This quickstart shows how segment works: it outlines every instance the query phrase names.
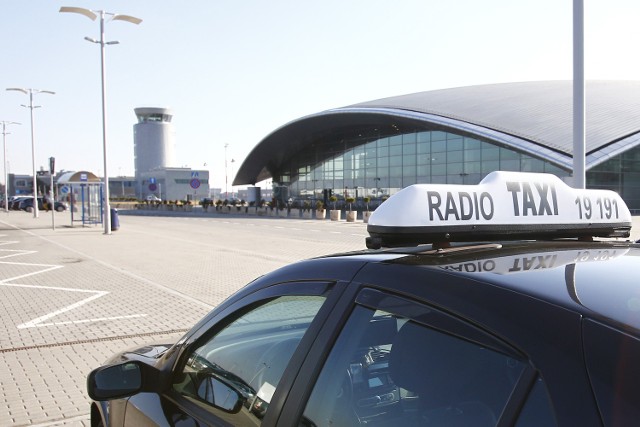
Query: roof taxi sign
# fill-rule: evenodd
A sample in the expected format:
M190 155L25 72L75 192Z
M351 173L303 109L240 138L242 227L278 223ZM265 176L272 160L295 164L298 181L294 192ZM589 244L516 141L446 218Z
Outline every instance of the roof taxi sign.
M619 195L613 191L574 189L567 185L555 175L499 171L490 173L477 185L456 185L418 184L405 188L390 198L373 212L368 224L367 246L371 248L451 241L539 239L574 237L630 237L631 215L626 205Z

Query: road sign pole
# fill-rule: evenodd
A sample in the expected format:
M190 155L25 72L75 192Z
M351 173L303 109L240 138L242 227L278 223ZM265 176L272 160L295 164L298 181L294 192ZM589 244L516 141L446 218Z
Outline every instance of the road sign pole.
M55 160L54 156L49 158L50 166L50 206L52 214L52 229L55 230L55 201L54 182L55 164ZM37 200L35 199L35 204L37 204Z
M52 229L55 230L55 197L54 184L53 173L51 173L51 178L50 182L51 186L50 191L50 197L51 202L50 204L52 215Z

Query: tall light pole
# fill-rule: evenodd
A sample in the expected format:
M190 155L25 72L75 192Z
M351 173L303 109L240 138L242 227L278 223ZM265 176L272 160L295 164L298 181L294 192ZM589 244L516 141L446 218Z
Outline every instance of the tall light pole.
M104 38L105 33L104 28L105 20L105 16L109 16L111 21L117 20L129 22L136 25L142 23L141 19L131 16L112 13L101 10L96 11L88 9L76 7L61 7L59 12L65 12L76 13L87 17L93 21L99 16L100 18L100 39L96 40L85 36L85 40L101 45L101 79L102 101L103 154L104 192L103 191L104 202L103 206L104 230L104 234L111 234L111 226L109 192L108 169L107 150L107 126L106 103L105 61L105 46L120 43L117 41L112 41L106 42Z
M34 117L33 112L34 108L38 108L41 106L33 106L33 97L34 93L39 93L56 94L52 91L29 88L7 88L6 91L18 91L29 95L29 105L22 105L22 106L30 109L31 138L32 152L33 189L34 197L33 209L34 218L38 218L37 181L36 169L35 152L34 122Z
M9 209L8 204L8 184L7 161L6 136L8 134L6 131L6 126L15 124L19 125L20 123L8 121L0 121L2 125L3 143L3 150L4 154L3 161L3 170L5 186L4 191L4 202L5 210L8 214Z
M225 199L228 199L228 178L227 159L227 149L229 145L227 142L224 146L225 150Z
M583 0L574 0L573 3L573 188L586 188L585 156L586 134L585 116L586 112L585 87L584 60L584 4Z
M234 166L235 160L233 159L231 159L231 168L232 186L231 184L232 190L232 198L235 198L234 187L233 183L234 177Z

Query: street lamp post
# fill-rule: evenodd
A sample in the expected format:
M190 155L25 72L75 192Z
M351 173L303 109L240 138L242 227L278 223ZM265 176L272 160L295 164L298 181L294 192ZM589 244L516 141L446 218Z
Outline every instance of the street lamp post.
M586 188L585 156L586 132L585 123L586 111L585 88L584 57L584 0L574 0L573 3L573 187L582 189Z
M6 136L7 135L6 128L7 125L17 124L19 125L20 123L8 121L1 121L2 125L3 143L3 150L4 154L3 159L3 169L5 186L4 191L4 204L5 210L8 214L9 209L8 204L8 184L7 161Z
M232 199L235 199L235 195L233 182L234 178L234 166L235 160L233 159L231 159L231 172L232 182L231 186L232 190Z
M228 199L228 177L227 158L227 149L229 145L227 142L224 146L225 150L225 199Z
M101 80L102 102L103 152L104 194L103 214L104 222L104 234L111 234L111 224L110 211L109 192L107 150L107 132L106 95L105 64L105 46L120 43L117 41L112 41L106 42L104 38L105 33L104 28L105 20L105 16L110 16L112 21L117 20L129 22L136 25L142 22L142 20L133 16L111 13L103 10L95 11L88 9L76 7L61 7L59 12L77 13L87 17L93 21L97 18L99 13L100 21L100 39L96 40L85 36L85 40L101 45Z
M33 194L34 199L33 208L34 218L38 218L37 181L36 169L35 152L34 122L34 117L33 112L34 108L38 108L41 106L33 106L33 97L34 93L39 93L56 94L52 91L35 89L31 88L7 88L6 91L18 91L29 95L29 105L22 105L22 106L30 109L31 138L32 152L32 161L33 183Z

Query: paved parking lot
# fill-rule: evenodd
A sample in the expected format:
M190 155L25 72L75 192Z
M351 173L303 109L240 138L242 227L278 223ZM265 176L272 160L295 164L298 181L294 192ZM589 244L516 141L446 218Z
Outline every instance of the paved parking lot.
M105 236L100 226L71 226L69 213L56 213L56 230L52 229L51 214L42 213L38 220L23 212L0 213L0 364L5 367L0 372L0 426L34 425L39 426L89 426L88 399L85 392L85 375L116 351L150 342L173 342L216 304L255 277L297 260L329 253L362 249L367 232L365 224L327 221L212 215L208 217L164 217L120 216L120 230ZM640 217L634 217L633 240L640 239Z
M0 212L0 365L5 367L0 372L0 426L40 425L88 425L88 398L85 392L86 374L116 351L150 342L173 342L214 306L233 292L258 276L297 260L333 252L364 248L365 224L272 218L217 216L206 218L180 218L120 216L120 230L105 236L101 227L70 227L70 215L56 213L56 230L52 229L50 214L42 213L38 219L24 212Z

